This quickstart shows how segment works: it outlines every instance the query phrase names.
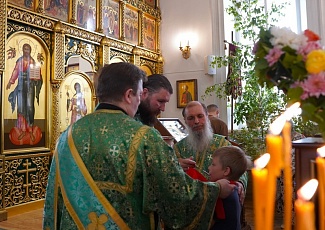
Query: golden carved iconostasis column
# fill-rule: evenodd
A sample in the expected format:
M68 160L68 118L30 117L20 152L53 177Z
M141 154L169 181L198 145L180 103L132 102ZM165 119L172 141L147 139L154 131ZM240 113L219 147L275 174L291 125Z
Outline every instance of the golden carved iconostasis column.
M6 220L7 220L7 211L5 209L4 191L5 185L4 187L5 173L5 159L4 155L0 155L0 199L0 222Z
M52 62L52 66L55 67L51 69L52 73L51 75L52 77L51 81L52 91L52 129L51 144L50 149L53 150L55 149L55 145L60 133L59 106L60 101L59 88L59 82L64 79L64 47L64 31L62 23L58 22L55 26L54 30L53 39L54 40L53 44L57 44L53 47Z
M110 43L108 38L106 37L104 37L101 41L100 45L99 54L99 63L102 67L103 66L108 63L109 63L110 57L110 49L109 47Z
M6 0L0 0L0 12L2 16L0 18L0 47L2 51L6 50L5 49L5 44L6 26L7 22L6 9ZM0 70L1 72L4 70L5 66L5 52L1 52L0 53ZM2 73L1 76L2 78Z

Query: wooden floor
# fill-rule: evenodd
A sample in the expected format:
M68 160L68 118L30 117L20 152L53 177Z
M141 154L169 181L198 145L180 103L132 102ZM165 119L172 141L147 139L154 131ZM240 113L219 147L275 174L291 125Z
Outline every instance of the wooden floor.
M253 204L252 199L248 196L246 197L249 198L245 200L245 217L247 222L251 227L251 229L254 229L254 221ZM276 213L275 212L274 226L274 230L281 230L281 226L283 223L283 217Z
M33 211L18 215L8 218L8 220L1 222L0 223L0 230L38 230L42 229L42 219L43 211L42 209L38 209ZM250 199L246 199L248 200L245 202L246 218L246 219L248 223L251 227L251 229L254 229L254 224L253 205ZM275 223L274 230L279 230L281 229L282 219L280 216L276 215L275 219Z
M42 229L42 219L43 211L42 209L39 209L11 217L9 217L7 221L0 222L0 230L37 230ZM251 227L251 229L254 229L254 217L253 210L252 193L250 187L251 186L248 186L246 199L245 200L245 214L246 220ZM280 230L281 228L282 221L282 217L276 214L275 213L274 230Z
M42 225L43 209L39 209L32 211L10 217L5 221L0 222L0 230L38 230L42 229Z

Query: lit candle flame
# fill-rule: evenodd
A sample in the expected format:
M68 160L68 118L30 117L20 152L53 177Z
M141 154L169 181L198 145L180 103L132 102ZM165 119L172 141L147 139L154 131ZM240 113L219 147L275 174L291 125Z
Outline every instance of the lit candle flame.
M311 179L297 191L298 198L302 200L306 201L310 200L313 196L318 186L318 180L314 179Z
M320 148L317 148L317 152L319 156L324 158L325 156L325 146L324 146Z
M254 164L255 168L260 169L264 168L268 163L270 159L270 154L268 153L263 154L261 157L260 157L254 161Z
M284 116L283 114L281 115L270 125L269 132L274 135L279 135L281 132L285 124L286 120L286 116Z
M280 115L270 126L269 130L271 134L275 135L279 135L281 132L284 126L286 121L291 120L292 117L296 114L297 114L297 111L300 107L300 103L298 102L296 102L288 108L287 108L285 112Z
M298 113L300 106L300 102L297 102L293 104L288 108L286 110L284 113L285 117L286 117L287 121L292 119L293 116L298 115Z

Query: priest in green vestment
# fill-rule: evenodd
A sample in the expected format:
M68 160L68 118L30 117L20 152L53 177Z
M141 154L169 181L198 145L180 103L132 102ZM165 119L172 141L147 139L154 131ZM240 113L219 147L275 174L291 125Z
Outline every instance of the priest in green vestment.
M207 109L205 105L197 101L189 102L183 110L183 115L188 133L188 136L178 142L174 146L175 152L179 160L179 161L185 172L190 168L194 168L206 177L207 181L209 179L208 170L212 160L212 155L216 149L225 146L231 145L230 141L227 141L225 137L217 134L213 134L211 126L209 122ZM241 199L241 203L244 200L248 177L246 171L240 178L238 186L243 187L239 191Z
M154 215L158 214L163 222L165 229L208 229L214 209L217 197L226 198L235 187L226 180L220 180L214 183L210 182L205 183L192 179L184 173L172 148L165 143L160 135L156 130L133 119L139 105L145 73L133 64L127 63L114 63L103 67L96 81L96 93L100 103L96 108L95 112L85 116L74 123L61 135L58 141L51 166L48 183L44 210L43 229L137 229L141 230L156 229L158 225L155 221Z

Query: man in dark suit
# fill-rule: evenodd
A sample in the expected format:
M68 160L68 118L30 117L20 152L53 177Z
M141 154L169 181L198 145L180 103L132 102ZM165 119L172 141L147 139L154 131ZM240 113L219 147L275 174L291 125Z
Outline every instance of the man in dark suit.
M214 104L211 104L207 106L208 114L209 119L214 133L217 134L219 134L228 137L228 129L227 124L220 119L219 118L219 111L218 106Z

